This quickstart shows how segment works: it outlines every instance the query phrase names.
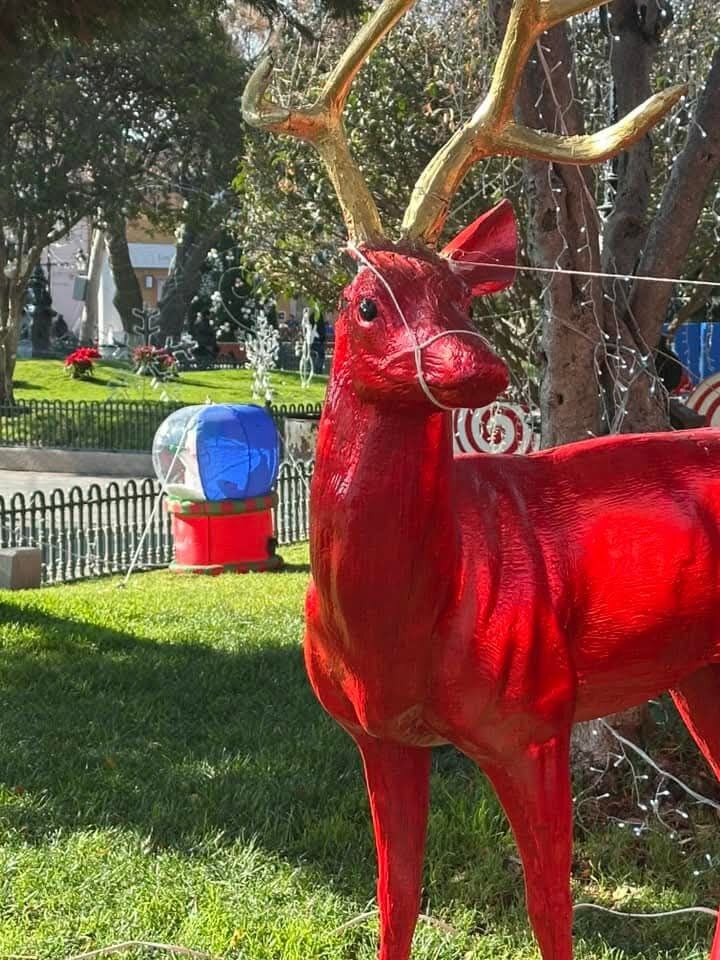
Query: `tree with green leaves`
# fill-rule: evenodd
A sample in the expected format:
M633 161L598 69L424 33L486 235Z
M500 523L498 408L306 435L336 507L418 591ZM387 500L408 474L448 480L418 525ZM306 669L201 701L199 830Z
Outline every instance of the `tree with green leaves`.
M164 26L178 13L178 0L31 0L3 0L0 4L0 55L16 55L28 44L34 45L67 37L83 40L111 35L122 36L142 21ZM250 4L220 0L195 0L195 9L199 16L215 13L233 19L236 9L250 10L272 22L287 17L297 27L302 27L302 21L280 0L255 0ZM353 8L352 4L337 0L326 7L342 14Z
M139 206L152 225L177 235L176 251L159 305L161 337L178 339L186 322L190 303L198 288L207 253L220 242L225 224L236 202L231 185L243 148L245 130L241 116L240 101L247 74L246 64L235 50L225 31L215 21L212 28L183 43L183 56L195 64L196 76L188 90L178 89L178 96L189 95L193 109L177 116L171 141L146 170L144 200ZM137 279L131 267L126 238L127 215L117 213L105 217L107 244L117 288L116 306L127 330L131 328L133 309L142 299Z
M219 21L214 15L198 16L194 4L187 4L159 31L155 28L132 30L122 40L106 38L83 44L63 40L36 52L27 50L13 75L13 82L0 88L0 403L13 403L12 384L20 317L26 285L45 247L63 237L80 219L102 217L112 223L140 212L151 203L157 216L172 216L172 184L193 178L226 135L225 128L235 118L235 130L226 133L237 150L240 122L233 97L240 93L242 68Z
M89 37L112 28L126 27L128 22L150 14L159 20L172 12L173 0L73 0L35 0L31 5L24 0L5 0L0 7L0 37L6 49L13 44L20 44L31 38L35 43L40 39L61 36Z

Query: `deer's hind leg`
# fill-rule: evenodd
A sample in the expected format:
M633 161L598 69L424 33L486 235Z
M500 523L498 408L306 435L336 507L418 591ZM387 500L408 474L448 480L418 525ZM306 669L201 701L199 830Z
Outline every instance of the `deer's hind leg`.
M542 743L527 748L524 754L490 765L483 761L482 767L492 783L511 825L523 863L528 914L544 960L572 960L572 906L570 890L572 851L572 802L569 755L569 730Z
M720 664L714 664L701 668L670 691L676 706L690 732L719 780L720 780ZM720 920L719 918L709 960L720 960Z

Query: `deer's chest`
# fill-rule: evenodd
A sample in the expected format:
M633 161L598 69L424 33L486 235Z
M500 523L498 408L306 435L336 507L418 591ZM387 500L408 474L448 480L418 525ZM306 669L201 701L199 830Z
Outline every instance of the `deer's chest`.
M328 711L347 727L357 726L373 735L406 743L429 745L443 742L430 728L424 718L429 671L432 667L432 644L433 624L438 620L440 585L423 582L416 593L399 584L391 572L378 577L370 570L354 573L344 568L335 570L333 578L325 582L319 577L309 594L305 652L309 677L318 697Z

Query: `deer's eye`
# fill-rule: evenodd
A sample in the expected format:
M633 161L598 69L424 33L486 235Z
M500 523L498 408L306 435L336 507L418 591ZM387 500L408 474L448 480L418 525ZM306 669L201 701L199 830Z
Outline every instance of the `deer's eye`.
M377 305L374 300L367 298L363 298L359 305L359 313L363 320L369 322L375 319L377 315Z

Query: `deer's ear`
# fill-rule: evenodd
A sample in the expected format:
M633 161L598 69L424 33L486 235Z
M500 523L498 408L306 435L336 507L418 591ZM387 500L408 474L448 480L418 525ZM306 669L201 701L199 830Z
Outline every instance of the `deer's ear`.
M504 200L486 212L462 231L442 250L441 255L452 261L453 267L477 297L497 292L511 285L514 281L517 252L517 231L513 208L509 201Z

